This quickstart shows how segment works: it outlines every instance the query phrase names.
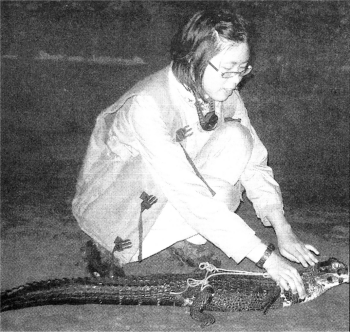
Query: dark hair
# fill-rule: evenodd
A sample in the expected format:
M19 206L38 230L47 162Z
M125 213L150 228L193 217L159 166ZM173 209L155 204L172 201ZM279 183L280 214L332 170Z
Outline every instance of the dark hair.
M172 70L177 79L188 88L202 96L202 77L210 59L222 51L228 44L248 42L247 22L240 16L226 9L219 9L217 10L205 10L198 12L190 19L186 25L182 27L172 39L170 52L172 61Z

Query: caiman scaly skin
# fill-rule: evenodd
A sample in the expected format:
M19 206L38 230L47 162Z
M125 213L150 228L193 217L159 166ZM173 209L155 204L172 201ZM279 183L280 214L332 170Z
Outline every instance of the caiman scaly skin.
M239 311L260 310L266 313L269 308L276 309L312 300L331 288L349 281L349 273L346 265L334 258L330 258L326 261L318 263L315 267L309 267L301 272L307 294L306 300L300 301L297 295L293 295L290 291L282 293L280 288L273 280L262 275L240 274L218 269L206 273L186 274L158 274L147 276L129 276L110 279L79 278L50 280L31 283L1 292L1 311L12 310L35 306L65 304L107 304L130 305L189 306L192 318L200 322L202 326L208 325L215 322L213 316L203 311Z

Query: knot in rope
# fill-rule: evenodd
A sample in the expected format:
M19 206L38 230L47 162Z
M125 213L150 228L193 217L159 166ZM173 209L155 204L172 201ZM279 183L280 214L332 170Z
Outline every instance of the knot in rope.
M195 279L189 278L188 277L187 282L188 287L194 287L201 286L201 291L203 291L206 287L210 286L210 285L207 278L200 280Z
M209 273L217 272L220 270L212 264L211 264L207 262L203 262L199 264L199 269L204 270L205 270Z

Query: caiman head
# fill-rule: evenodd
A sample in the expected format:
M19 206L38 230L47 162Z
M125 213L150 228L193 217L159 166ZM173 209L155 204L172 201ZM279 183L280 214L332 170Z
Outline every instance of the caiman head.
M328 260L317 263L314 267L310 267L306 269L302 272L300 274L304 282L305 289L307 294L305 300L299 300L289 292L284 292L284 294L281 294L283 299L283 306L288 306L294 303L305 302L311 301L321 295L328 290L343 283L349 283L349 271L347 265L341 262L335 258L329 258Z
M311 300L320 295L329 289L339 285L343 283L349 283L349 271L346 265L335 258L329 258L328 260L318 263L309 274L310 278L305 276L305 281L304 279L304 275L302 275L304 282L306 291L308 295L305 301Z

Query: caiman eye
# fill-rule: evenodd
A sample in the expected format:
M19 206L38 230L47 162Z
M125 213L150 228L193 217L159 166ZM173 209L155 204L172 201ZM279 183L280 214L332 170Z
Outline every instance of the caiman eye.
M337 270L337 274L339 275L346 274L346 273L345 269L341 268Z
M332 282L333 280L333 276L332 278L331 276L327 278L328 283L329 282Z

